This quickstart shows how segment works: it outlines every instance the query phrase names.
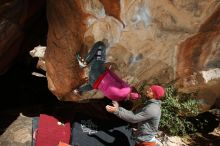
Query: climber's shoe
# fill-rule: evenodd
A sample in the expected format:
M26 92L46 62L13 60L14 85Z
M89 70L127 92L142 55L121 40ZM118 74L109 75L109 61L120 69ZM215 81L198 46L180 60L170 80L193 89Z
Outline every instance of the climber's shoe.
M74 89L76 90L73 90L73 93L76 95L81 96L82 94L78 89Z
M83 68L87 66L87 64L83 58L82 59L78 53L77 52L76 57L80 67Z

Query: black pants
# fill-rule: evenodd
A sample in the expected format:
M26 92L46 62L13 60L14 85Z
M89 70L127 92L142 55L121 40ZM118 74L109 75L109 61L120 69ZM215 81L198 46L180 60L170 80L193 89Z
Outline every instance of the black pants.
M97 42L90 51L85 58L86 58L85 60L87 63L88 61L90 66L89 71L89 76L88 83L85 84L78 88L80 89L77 89L81 92L85 92L88 91L93 90L93 88L92 86L101 74L103 74L106 70L104 64L105 64L106 56L106 48L103 42Z

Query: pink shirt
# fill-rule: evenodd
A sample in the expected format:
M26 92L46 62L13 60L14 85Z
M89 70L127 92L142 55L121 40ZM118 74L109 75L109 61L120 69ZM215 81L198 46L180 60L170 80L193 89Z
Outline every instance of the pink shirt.
M128 95L130 94L132 89L131 86L130 86L116 75L116 74L109 70L108 70L102 75L101 75L99 79L97 79L96 83L94 83L93 87L98 89L99 90L103 92L104 96L105 96L110 99L116 101L126 100L128 99Z

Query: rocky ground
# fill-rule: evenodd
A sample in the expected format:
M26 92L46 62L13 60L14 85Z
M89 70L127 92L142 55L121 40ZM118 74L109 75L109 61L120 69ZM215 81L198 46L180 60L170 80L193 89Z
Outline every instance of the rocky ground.
M0 146L31 146L32 138L32 117L37 116L41 113L56 114L61 115L70 116L71 112L71 110L67 110L66 108L70 108L70 104L57 104L52 107L50 107L47 105L41 105L24 108L19 108L15 110L13 110L1 111L0 130L1 134L0 139ZM183 138L179 137L169 137L164 135L159 138L160 142L158 142L158 146L219 146L220 144L220 124L219 126L209 133L199 133L191 135L189 135ZM87 104L83 104L84 108L93 106L94 105ZM79 105L76 109L81 112L81 108Z

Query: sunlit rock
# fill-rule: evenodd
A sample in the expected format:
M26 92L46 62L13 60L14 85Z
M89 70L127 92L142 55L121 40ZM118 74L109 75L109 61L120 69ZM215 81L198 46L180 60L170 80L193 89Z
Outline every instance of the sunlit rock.
M182 0L175 1L165 0L158 0L154 1L148 0L90 0L70 1L48 0L46 4L47 8L47 13L48 29L46 50L44 56L44 61L41 65L45 63L45 67L49 90L61 101L79 101L92 98L98 98L96 90L86 93L79 97L72 92L77 88L84 83L88 73L88 69L84 68L80 68L76 58L76 52L84 57L95 42L105 38L109 40L110 45L107 49L107 62L115 65L114 70L119 76L133 86L139 87L144 80L150 84L157 80L160 84L164 84L174 81L177 88L183 92L198 92L198 98L203 105L205 110L217 104L220 96L219 91L219 50L220 35L219 31L220 27L220 4L218 0L200 1L202 0L190 0L186 1ZM11 36L3 43L6 45L8 41L15 42L15 51L12 46L5 47L13 50L14 54L19 47L17 43L22 40L22 31L13 23L9 25L8 19L3 18L1 31L8 30L7 36ZM1 61L3 70L9 67L5 61ZM11 54L5 49L1 49L4 54Z
M48 17L49 26L48 41L49 48L46 52L48 62L46 68L50 68L47 74L49 87L53 86L53 93L58 96L62 100L72 100L76 101L85 97L78 97L70 96L71 90L84 83L78 78L82 79L86 71L79 68L73 55L78 52L85 56L94 42L107 38L110 42L110 46L107 50L107 61L117 63L117 73L131 85L138 86L146 79L149 83L156 79L162 84L178 79L180 90L184 86L189 87L193 85L192 89L198 89L196 85L200 84L204 80L201 73L203 64L205 67L204 55L208 53L204 48L204 53L196 47L192 48L197 44L208 43L207 40L212 41L213 52L218 52L218 26L215 30L216 37L212 37L206 40L203 40L211 35L209 31L201 32L202 28L214 21L209 21L210 16L218 20L217 12L219 11L218 2L214 0L208 2L204 1L170 1L166 0L160 1L143 1L139 0L135 1L121 0L120 2L111 0L111 4L104 0L96 1L81 1L78 3L72 3L74 6L70 8L65 7L68 4L57 2L49 2ZM194 67L190 62L199 57L201 52L202 54L199 68ZM218 61L217 57L213 57L209 56L210 61L208 66L216 65ZM91 45L86 45L86 38L91 37L95 39L89 43ZM66 58L61 63L58 58ZM58 17L63 14L62 22ZM77 18L81 18L74 21L69 18ZM187 93L188 90L181 90ZM194 54L188 56L190 52ZM56 6L61 5L60 9ZM87 98L95 98L91 96ZM64 7L66 13L64 14Z
M214 11L212 15L206 19L206 21L202 24L200 28L196 34L188 38L180 44L179 51L177 57L178 64L177 65L177 76L181 79L177 82L179 89L187 92L191 92L196 91L199 93L199 97L203 102L206 109L210 108L220 96L219 90L220 88L219 80L220 82L219 70L220 64L219 60L220 44L220 8L218 5Z

